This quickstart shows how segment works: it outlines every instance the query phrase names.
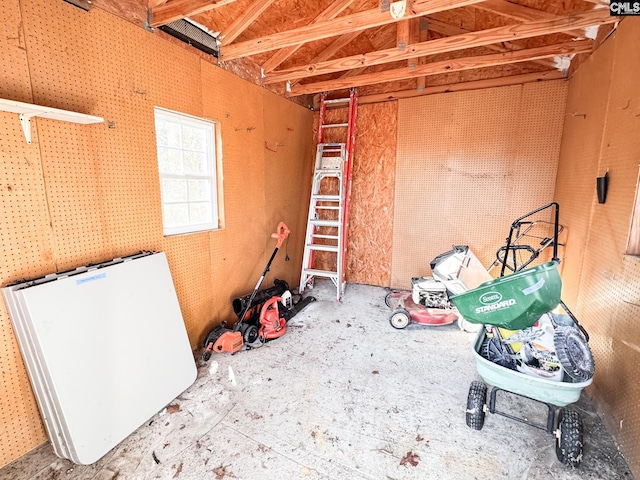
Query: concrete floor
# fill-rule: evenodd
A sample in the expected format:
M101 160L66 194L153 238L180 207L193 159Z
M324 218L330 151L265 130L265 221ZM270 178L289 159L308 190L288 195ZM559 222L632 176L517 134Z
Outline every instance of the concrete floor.
M56 457L47 443L0 470L0 480L84 480L145 479L286 480L515 479L633 479L628 467L596 413L586 391L573 407L582 414L585 430L584 461L579 469L566 468L556 460L554 438L543 431L489 414L481 431L470 430L465 423L466 399L470 381L478 379L470 346L474 335L461 332L456 325L431 328L413 325L399 332L388 324L383 288L349 284L342 304L335 302L335 290L331 282L319 282L311 293L319 299L290 321L288 334L257 350L214 356L208 364L200 364L196 383L96 464L84 467ZM546 415L543 406L504 395L499 408L540 421Z

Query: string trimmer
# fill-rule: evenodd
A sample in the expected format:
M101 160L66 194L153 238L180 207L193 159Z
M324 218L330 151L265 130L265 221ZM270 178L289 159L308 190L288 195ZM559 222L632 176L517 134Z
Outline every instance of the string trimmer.
M259 334L257 327L253 325L249 325L242 320L246 318L248 312L269 269L279 249L290 233L289 229L284 222L279 222L275 233L271 234L271 238L277 239L277 244L248 301L246 301L245 307L234 326L230 329L225 326L225 322L211 330L205 339L204 346L205 349L202 355L203 361L209 361L212 352L220 353L225 352L229 352L233 353L239 351L243 346L245 341L251 343L258 340Z

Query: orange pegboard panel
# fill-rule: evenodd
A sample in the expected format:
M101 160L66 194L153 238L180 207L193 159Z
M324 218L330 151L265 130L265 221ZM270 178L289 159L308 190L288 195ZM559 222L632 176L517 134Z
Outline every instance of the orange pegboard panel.
M571 242L567 246L567 255L573 262L569 286L578 293L576 313L592 335L590 343L596 362L596 374L594 378L595 396L606 424L620 445L620 449L636 475L640 468L640 409L637 402L639 393L640 336L637 321L640 311L640 259L625 254L638 182L640 147L637 141L640 101L635 80L640 73L640 51L626 48L640 41L638 21L623 21L615 32L577 71L570 82L570 99L565 130L565 148L561 159L557 195L567 199L574 193L576 199L567 210L573 223L579 225L583 234L577 249ZM595 178L604 174L608 169L610 178L609 190L605 204L599 204L596 199ZM561 184L569 190L560 195Z
M17 115L0 112L0 227L0 272L3 286L20 279L41 275L55 267L52 252L52 239L38 143L38 125L32 125L33 144L27 145ZM4 302L0 302L0 362L2 369L0 380L0 466L23 454L44 441L46 437L13 330ZM4 19L0 27L0 69L4 73L0 85L0 98L26 102L32 101L25 43L25 33L19 2L13 0L0 3L0 17Z
M453 244L469 245L486 267L494 260L496 249L503 244L512 220L552 200L563 119L566 85L561 81L435 95L398 101L398 135L391 286L408 289L412 276L429 274L429 262L438 254L450 249ZM541 134L549 137L541 143L535 141Z

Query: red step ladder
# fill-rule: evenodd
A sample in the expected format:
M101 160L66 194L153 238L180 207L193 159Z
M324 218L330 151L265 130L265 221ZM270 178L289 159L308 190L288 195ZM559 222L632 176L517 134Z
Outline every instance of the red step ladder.
M320 101L318 135L314 173L305 241L304 253L299 292L303 292L305 288L312 288L315 277L330 278L337 288L337 300L340 301L346 285L345 272L346 274L351 181L356 128L357 94L356 89L351 89L349 97L340 99L327 99L327 93L322 93ZM348 107L348 120L344 123L326 124L327 106L342 106ZM340 132L343 142L325 142L326 129L336 129L336 135ZM321 255L317 252L330 252Z

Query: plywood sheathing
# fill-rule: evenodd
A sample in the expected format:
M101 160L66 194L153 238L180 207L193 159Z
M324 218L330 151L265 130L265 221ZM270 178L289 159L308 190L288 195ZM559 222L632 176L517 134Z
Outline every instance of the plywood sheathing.
M564 139L556 190L558 200L565 203L565 218L569 217L574 229L567 244L567 268L572 275L564 277L567 290L577 297L576 313L591 334L590 344L596 359L595 392L603 418L617 440L635 475L640 475L640 409L636 400L640 394L640 331L637 326L640 310L640 263L637 257L624 256L638 181L640 150L640 97L636 80L640 74L640 51L628 46L640 43L640 20L628 17L621 22L617 30L578 70L570 81ZM597 204L594 178L604 175L608 168L611 179L606 204Z
M286 155L278 155L279 171L307 172L302 188L309 188L311 156L302 153L310 143L311 112L213 65L210 61L97 7L87 12L63 2L40 0L14 0L1 4L0 11L6 20L0 28L0 62L10 81L0 84L0 96L105 117L105 123L87 126L32 118L33 143L27 146L16 114L0 114L0 151L6 182L0 189L3 227L0 231L4 254L0 265L1 285L148 249L166 251L192 348L199 347L207 330L222 320L231 320L231 298L251 290L273 249L271 218L282 214L294 233L304 229L304 220L291 215L301 201L299 188L281 188L276 197L266 192L265 142L286 131ZM223 146L224 229L212 232L163 238L155 142L154 105L219 121ZM0 385L1 418L0 465L4 465L46 439L4 303L0 302L0 327L3 375ZM290 281L297 279L300 265L290 261L274 262L274 273ZM290 241L290 255L301 255L302 241L299 237ZM278 115L270 114L265 125L264 96ZM271 202L280 205L275 213Z
M390 286L392 242L394 190L395 186L396 154L397 102L359 106L358 114L352 182L351 210L346 279L351 282L383 286Z
M411 276L430 274L429 262L437 255L450 249L452 245L469 245L484 265L488 266L495 259L495 251L502 244L513 219L552 200L559 151L566 87L563 81L556 81L476 91L451 93L398 101L398 136L394 214L391 286L399 288L409 288Z

